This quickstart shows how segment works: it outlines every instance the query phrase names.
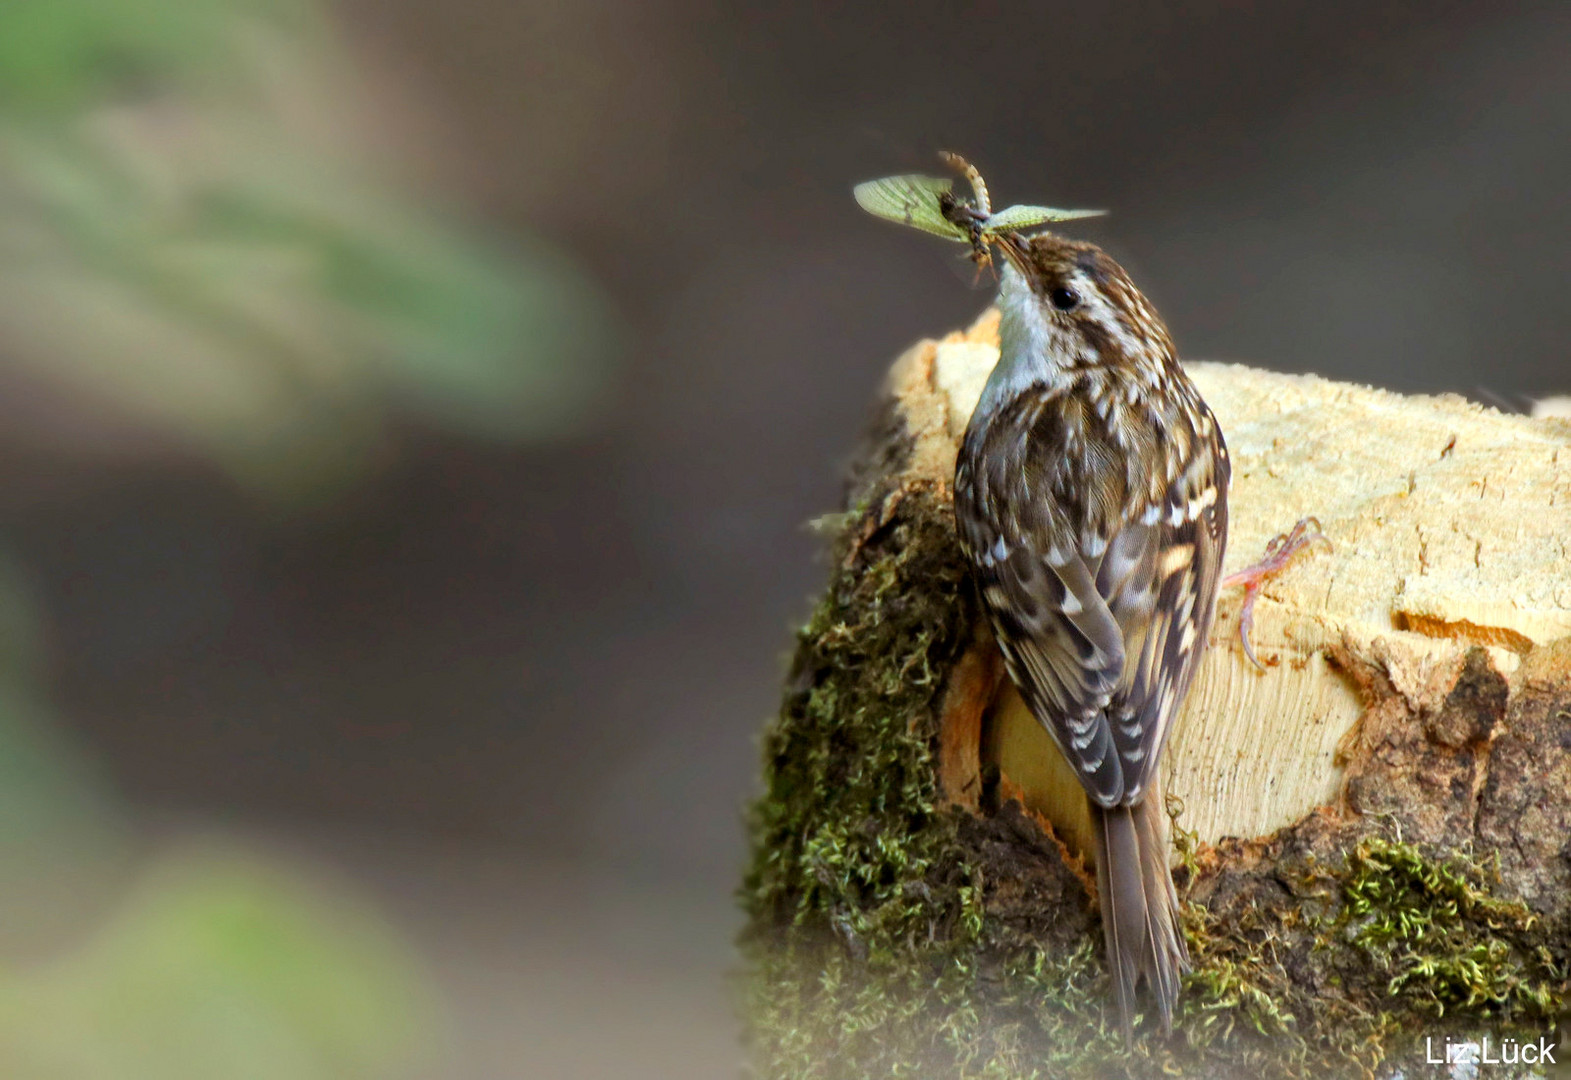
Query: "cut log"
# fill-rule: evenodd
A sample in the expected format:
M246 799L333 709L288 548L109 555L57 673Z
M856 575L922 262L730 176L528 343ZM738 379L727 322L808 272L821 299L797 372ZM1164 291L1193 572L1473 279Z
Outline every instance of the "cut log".
M1209 651L1163 755L1181 843L1175 854L1196 972L1187 978L1174 1035L1148 1034L1128 1056L1111 1033L1089 890L1085 797L1051 741L1014 693L975 607L953 533L950 487L959 440L998 350L992 312L967 331L915 346L897 361L839 526L834 577L800 644L785 704L766 741L765 793L756 806L748 898L754 1052L764 1076L886 1075L905 1067L925 1075L1105 1073L1219 1075L1421 1074L1420 1036L1548 1032L1565 1002L1571 925L1571 421L1504 414L1452 396L1418 397L1216 363L1187 366L1225 431L1233 461L1228 571L1259 560L1272 537L1312 514L1326 535L1265 585L1254 613L1255 667L1241 650L1238 592L1223 593Z
M1336 800L1360 757L1364 683L1352 666L1373 663L1419 713L1439 708L1473 646L1485 648L1491 668L1509 678L1533 648L1571 635L1571 426L1500 413L1456 397L1422 398L1230 365L1198 363L1187 368L1226 432L1233 463L1228 572L1261 559L1268 541L1307 513L1318 517L1329 542L1310 549L1265 587L1252 631L1264 672L1244 660L1238 626L1240 593L1223 596L1212 642L1164 756L1167 789L1187 808L1181 822L1203 841L1264 835ZM918 346L896 364L890 388L907 412L930 421L905 477L942 483L952 476L958 440L997 357L996 320L991 315L962 336ZM1046 733L1012 692L1001 707L992 739L999 766L1064 834L1084 836L1083 798Z

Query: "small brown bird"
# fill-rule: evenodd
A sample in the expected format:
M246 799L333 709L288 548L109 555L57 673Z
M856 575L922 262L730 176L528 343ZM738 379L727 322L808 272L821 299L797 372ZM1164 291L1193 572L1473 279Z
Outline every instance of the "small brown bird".
M1228 455L1218 423L1179 364L1165 324L1119 265L1096 246L1055 235L989 234L1003 256L999 290L1001 356L970 420L956 468L955 505L958 528L1010 675L1025 701L1074 769L1088 796L1106 951L1126 1040L1131 1036L1137 982L1147 981L1164 1030L1169 1030L1181 972L1189 967L1169 865L1169 829L1158 762L1176 710L1188 690L1212 625L1227 532Z
M1181 367L1163 321L1117 263L1094 245L1020 230L1098 213L1016 205L994 212L980 173L957 154L942 154L947 164L971 183L972 200L955 195L952 180L908 175L867 182L854 189L858 204L876 216L970 246L979 269L992 265L992 245L1004 255L998 298L1001 354L969 423L956 466L956 522L1010 675L1036 718L1050 733L1088 795L1107 955L1126 1042L1131 1038L1137 984L1148 982L1164 1030L1170 1029L1180 973L1188 967L1168 860L1170 839L1158 762L1175 712L1189 688L1212 625L1227 534L1228 455L1218 423ZM1252 660L1246 617L1257 585L1320 534L1307 520L1274 543L1266 561L1229 579L1246 587L1244 646Z

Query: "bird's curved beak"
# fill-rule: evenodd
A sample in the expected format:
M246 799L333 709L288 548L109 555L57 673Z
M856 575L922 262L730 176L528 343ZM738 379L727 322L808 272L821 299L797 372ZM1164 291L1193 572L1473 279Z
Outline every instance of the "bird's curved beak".
M1015 233L1005 233L994 236L995 242L1006 260L1024 277L1029 281L1032 276L1029 269L1028 250L1028 241Z

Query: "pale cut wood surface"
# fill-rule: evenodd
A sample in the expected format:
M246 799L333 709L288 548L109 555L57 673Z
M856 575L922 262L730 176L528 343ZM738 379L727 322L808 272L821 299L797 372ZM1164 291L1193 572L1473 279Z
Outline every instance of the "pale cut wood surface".
M1239 590L1224 593L1209 651L1164 755L1168 790L1187 806L1181 824L1206 840L1263 835L1295 820L1316 806L1337 803L1347 756L1358 752L1350 735L1364 708L1353 681L1330 659L1337 650L1380 669L1416 712L1438 704L1471 646L1484 646L1494 667L1509 678L1530 650L1571 633L1571 421L1500 413L1453 396L1413 397L1313 377L1276 374L1236 365L1194 362L1185 366L1220 419L1233 459L1228 573L1259 560L1269 540L1308 514L1318 518L1330 543L1315 545L1266 585L1256 606L1253 641L1267 669L1259 672L1244 658L1238 636ZM897 361L889 381L915 443L906 471L912 480L950 483L960 437L997 353L997 314L989 312L967 331L916 345ZM1049 739L1011 692L991 721L988 754L1069 844L1083 850L1084 798Z

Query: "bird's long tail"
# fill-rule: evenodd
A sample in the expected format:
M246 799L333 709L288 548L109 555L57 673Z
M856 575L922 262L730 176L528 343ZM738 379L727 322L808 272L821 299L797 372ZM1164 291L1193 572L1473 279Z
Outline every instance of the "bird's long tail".
M1181 972L1189 970L1189 956L1178 926L1177 898L1168 864L1169 830L1161 784L1154 783L1137 805L1107 809L1091 804L1091 815L1096 841L1095 853L1099 898L1108 960L1126 1042L1131 1037L1137 982L1144 976L1154 998L1164 1032L1169 1031Z

